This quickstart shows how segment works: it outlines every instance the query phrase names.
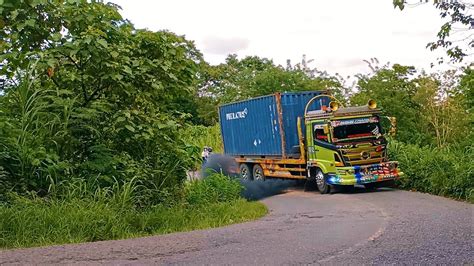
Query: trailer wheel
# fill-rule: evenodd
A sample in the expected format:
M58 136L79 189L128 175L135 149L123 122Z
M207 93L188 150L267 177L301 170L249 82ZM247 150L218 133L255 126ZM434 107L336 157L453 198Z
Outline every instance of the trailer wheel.
M258 164L255 164L253 167L253 176L254 180L265 180L264 172L262 167Z
M319 190L321 194L326 194L330 192L331 190L331 188L329 184L328 185L326 181L326 177L320 168L316 170L315 178L318 189Z
M253 178L252 172L248 164L243 163L243 164L240 165L240 178L244 180L252 180Z

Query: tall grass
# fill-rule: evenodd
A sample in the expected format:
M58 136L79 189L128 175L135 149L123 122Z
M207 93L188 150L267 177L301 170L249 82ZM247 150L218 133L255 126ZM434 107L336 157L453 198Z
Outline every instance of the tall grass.
M214 203L205 205L195 205L167 207L159 205L145 210L139 210L132 208L126 208L108 203L77 199L67 201L35 199L37 200L23 200L9 207L0 207L0 248L8 248L29 247L56 244L75 243L125 238L209 228L256 219L267 213L265 206L257 202L248 202L242 199L229 202Z
M415 145L392 141L389 146L390 158L399 161L401 169L406 175L399 181L402 188L420 191L442 196L446 196L458 199L467 200L474 203L474 149L472 146L462 147L451 146L446 148L420 147Z
M239 199L242 191L243 187L237 180L233 180L226 176L219 174L212 174L211 176L201 180L192 181L186 184L185 188L186 202L193 205L203 205L215 202L230 202Z
M48 174L48 170L55 158L47 152L45 136L51 135L50 128L52 125L52 116L47 110L49 106L48 101L48 95L49 91L38 85L35 68L37 60L29 65L31 66L21 76L19 83L15 90L8 94L8 99L3 101L0 107L9 109L8 112L4 112L4 116L0 116L0 125L3 124L5 128L5 132L0 131L0 162L4 167L5 173L4 180L9 181L9 188L18 191L27 191L33 188L44 188Z
M168 194L164 204L142 207L137 203L143 190L136 187L140 185L134 181L122 184L117 182L113 189L107 188L95 188L87 187L89 183L77 180L66 185L58 184L48 198L16 196L8 205L0 206L0 248L12 248L116 239L208 228L256 219L264 215L267 210L263 204L256 202L249 202L239 197L242 188L239 183L219 174L215 174L202 181L195 181L186 185L182 195L173 193Z

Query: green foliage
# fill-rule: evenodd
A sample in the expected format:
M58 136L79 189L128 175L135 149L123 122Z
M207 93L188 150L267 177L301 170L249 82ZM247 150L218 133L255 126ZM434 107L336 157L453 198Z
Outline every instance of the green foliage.
M411 67L407 67L398 65L394 65L392 69L382 69L374 73L374 76L360 76L358 81L359 91L351 99L351 105L366 105L369 99L373 99L377 101L378 105L383 108L387 115L397 117L397 138L402 141L419 142L426 141L423 135L419 134L414 129L419 127L416 119L418 112L419 105L411 99L416 92L415 85L409 79L415 70Z
M198 169L202 163L201 154L202 151L205 146L212 147L214 153L223 153L223 145L222 141L220 128L219 124L214 124L213 126L193 125L189 125L185 127L181 130L181 136L188 147L189 156L194 162L194 169Z
M0 248L14 248L95 241L126 238L216 227L255 219L264 215L267 211L264 205L260 203L241 200L197 206L184 207L180 206L170 207L158 206L144 210L137 210L96 201L76 199L69 201L48 201L38 199L34 200L24 200L17 202L11 207L0 207L0 230L2 234L0 241Z
M203 180L194 181L187 183L185 189L186 193L186 200L189 204L194 205L199 205L208 204L214 202L228 202L236 200L239 198L243 188L239 181L231 178L219 173L215 173L207 177Z
M0 163L6 173L2 178L7 180L11 190L24 194L31 190L44 196L53 184L76 178L96 180L100 187L112 187L117 179L121 183L136 179L147 188L162 189L181 185L189 168L195 163L190 157L189 146L180 138L179 131L190 115L196 115L196 107L193 99L197 82L196 75L202 56L190 41L167 31L157 32L135 30L129 22L121 17L116 6L98 1L80 1L4 1L1 11L2 15L1 55L0 62L9 67L2 67L0 72L7 80L0 97Z
M464 74L461 78L459 88L460 86L460 90L461 94L465 95L465 99L466 109L470 110L471 116L471 121L473 121L474 122L472 119L474 104L474 67L469 67L471 68L466 68Z
M13 187L10 180L7 176L7 174L2 166L0 166L0 204L3 202L7 202L8 200L8 198L9 188Z
M151 191L140 184L138 179L123 183L116 181L112 187L103 188L92 182L85 182L79 178L66 183L56 184L51 188L52 193L46 198L40 198L34 195L28 197L11 195L13 199L8 205L0 205L0 231L3 235L0 239L0 248L23 247L116 239L199 229L220 226L255 219L264 215L267 210L263 204L255 202L248 202L240 197L242 188L239 182L219 174L215 174L203 180L194 181L186 185L184 190L171 190L173 189ZM148 193L158 196L164 201L151 206L142 202L149 200Z
M474 146L462 148L458 147L442 148L433 148L426 146L422 147L415 145L392 141L389 146L389 151L391 159L398 160L405 175L401 180L401 187L404 188L425 192L437 195L452 197L457 199L468 200L474 203Z
M223 153L223 146L221 136L221 132L219 124L216 124L212 126L193 125L189 125L183 129L181 133L183 138L186 143L194 145L198 147L200 152L204 146L209 146L213 148L213 152L218 153Z
M439 147L457 143L465 139L471 130L469 124L469 114L466 107L466 94L460 89L456 83L457 78L453 72L447 72L442 76L429 76L422 74L417 77L414 67L395 65L391 68L385 67L378 69L374 69L374 73L359 77L358 85L359 91L352 96L350 100L352 105L365 105L369 99L375 99L386 115L397 117L397 139L406 143L411 143L423 145L429 145L433 144Z

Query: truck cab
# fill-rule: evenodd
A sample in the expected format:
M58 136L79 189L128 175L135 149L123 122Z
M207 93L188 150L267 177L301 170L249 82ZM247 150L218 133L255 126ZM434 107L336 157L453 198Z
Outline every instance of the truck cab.
M371 188L375 186L389 183L398 178L402 174L398 168L398 163L394 161L389 161L387 154L387 143L381 121L386 118L394 127L394 120L382 116L382 111L378 109L375 101L371 100L366 106L344 107L335 99L327 106L321 106L320 110L307 111L309 107L316 97L307 104L305 112L305 135L307 150L307 162L308 178L315 182L321 193L328 193L331 186L352 186L358 184Z

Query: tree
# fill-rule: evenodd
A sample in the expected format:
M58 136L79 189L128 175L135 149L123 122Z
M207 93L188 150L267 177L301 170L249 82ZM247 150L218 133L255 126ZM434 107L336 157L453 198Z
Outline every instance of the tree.
M339 88L342 86L337 79L327 75L323 76L315 70L299 64L285 68L281 66L277 66L270 60L253 56L244 58L239 60L236 55L229 55L225 63L217 66L207 66L204 76L205 76L201 89L201 95L211 96L218 98L220 102L227 102L250 98L270 94L276 92L285 92L315 90L327 90L333 88Z
M468 108L466 108L467 102L466 94L463 82L459 83L460 78L458 71L447 71L428 75L423 72L418 74L413 67L403 66L396 64L392 66L386 65L381 67L373 64L373 60L369 62L374 73L359 76L358 86L360 90L351 97L351 103L357 105L365 105L369 99L375 99L386 114L397 118L397 139L407 143L422 145L435 145L439 147L445 147L449 145L462 143L470 133ZM464 74L460 80L469 80Z
M422 126L417 119L419 115L420 105L413 100L417 88L412 80L416 72L414 68L409 66L403 66L396 64L391 67L385 67L378 69L374 73L367 75L360 75L358 83L358 92L353 95L350 100L352 105L366 105L369 99L374 99L387 115L397 117L397 138L403 141L411 143L428 143L430 140L424 135L420 133Z
M417 91L413 98L420 106L420 119L417 121L422 125L423 133L432 136L435 142L437 147L446 147L448 144L457 143L463 140L469 131L468 128L467 111L464 107L464 103L463 99L464 95L453 92L456 88L455 84L457 79L456 74L452 71L444 72L441 78L439 75L421 76L414 81L417 86ZM449 82L448 87L445 86L444 82Z
M7 81L4 94L0 96L0 124L10 129L0 140L0 163L8 174L10 180L24 180L26 185L17 191L46 190L51 183L74 177L97 180L100 185L110 185L116 180L139 178L147 187L158 188L177 185L185 178L186 168L191 165L186 144L179 137L178 130L196 109L193 99L196 92L197 72L203 58L192 42L167 31L153 32L145 30L137 30L119 14L117 6L99 1L52 1L6 0L2 6L1 62L5 65L0 71Z
M464 75L462 75L460 82L459 87L461 94L465 95L466 101L466 109L470 111L472 117L473 113L474 107L474 65L470 67L469 67L464 70Z
M433 4L435 8L439 9L441 18L448 18L448 21L442 25L437 35L437 40L427 44L427 48L434 50L440 48L445 48L448 56L452 61L457 62L463 61L463 58L467 56L472 55L471 51L474 46L474 35L473 31L474 27L474 18L471 11L474 9L474 3L470 3L467 1L457 0L453 1L443 0L433 0ZM455 30L466 32L465 36L458 40L452 40L450 38L456 25L461 28ZM404 0L393 0L394 7L403 10L408 3ZM420 3L427 2L429 0L420 0Z

